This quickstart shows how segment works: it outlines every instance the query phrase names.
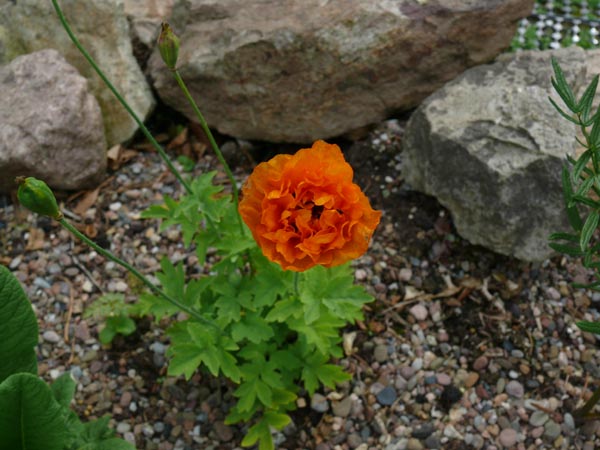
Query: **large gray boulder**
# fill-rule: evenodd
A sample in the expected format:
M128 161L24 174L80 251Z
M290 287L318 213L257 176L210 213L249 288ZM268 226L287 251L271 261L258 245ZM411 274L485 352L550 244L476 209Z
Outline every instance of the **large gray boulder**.
M132 137L139 127L117 101L73 44L59 22L51 2L47 0L6 0L0 3L0 64L6 64L17 56L48 48L56 49L85 77L89 80L92 93L96 96L102 110L106 137L109 146L123 142ZM133 110L143 119L150 113L154 105L154 101L150 88L133 55L127 18L124 12L123 0L96 0L92 1L70 0L61 0L60 4L75 33L115 86L128 101Z
M148 48L154 48L156 39L157 39L161 23L170 17L174 0L124 0L124 11L128 18L133 32L138 42Z
M223 133L241 138L286 142L308 143L318 138L328 138L380 121L392 112L412 108L435 90L471 66L490 61L509 45L520 19L530 14L534 0L400 0L396 1L382 0L304 0L176 0L171 23L182 40L179 67L209 124ZM194 120L194 114L156 52L149 62L149 70L159 95L165 102Z
M89 91L87 82L56 50L44 50L15 58L10 64L0 68L0 153L0 192L7 192L16 187L14 180L16 176L34 176L44 180L53 188L70 190L90 187L100 182L106 170L106 144L103 132L101 111L97 101Z
M600 58L598 51L585 52L578 47L549 52L523 52L501 58L499 62L470 69L426 99L413 114L407 126L403 143L404 173L406 181L416 189L436 197L451 213L458 233L471 242L491 249L499 253L530 261L543 260L552 254L547 237L554 232L568 229L561 184L561 171L567 155L576 154L575 126L561 117L549 103L548 96L552 95L561 104L550 83L552 72L550 57L555 54L579 94L599 68Z

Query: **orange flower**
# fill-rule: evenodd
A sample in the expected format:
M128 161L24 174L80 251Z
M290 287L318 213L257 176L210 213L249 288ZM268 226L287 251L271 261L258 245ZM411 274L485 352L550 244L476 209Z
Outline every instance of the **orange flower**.
M268 259L279 264L286 270L303 271L317 265L328 267L340 265L363 254L367 249L371 237L380 220L381 212L372 209L368 199L357 185L352 182L353 172L338 146L317 140L311 148L299 150L295 155L279 155L258 165L248 179L242 189L243 196L239 206L239 212L265 255Z

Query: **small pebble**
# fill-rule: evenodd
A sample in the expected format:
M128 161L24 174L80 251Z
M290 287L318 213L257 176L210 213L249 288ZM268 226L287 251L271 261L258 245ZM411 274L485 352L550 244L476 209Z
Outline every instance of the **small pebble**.
M329 408L329 404L326 397L325 398L322 394L316 393L312 396L311 401L311 409L312 409L317 412L322 413L326 412Z
M423 321L427 319L428 315L428 311L426 307L420 304L417 304L410 308L409 312L415 319L419 321Z
M388 346L386 345L381 344L374 347L374 357L377 362L385 362L388 358Z
M376 396L377 400L381 405L388 406L394 403L397 397L397 394L395 390L392 386L387 386L379 392Z
M332 411L335 416L342 417L347 417L351 411L352 403L352 398L348 396L337 402L336 401L332 402Z
M557 423L552 420L549 420L545 423L544 428L544 437L545 437L552 440L557 438L561 433L561 427Z
M48 330L43 333L43 337L44 341L51 343L57 343L61 340L60 336L54 331L52 330Z
M544 412L539 410L535 410L531 415L529 419L529 424L533 426L534 427L538 427L543 426L549 419L549 415Z
M512 380L506 385L505 389L507 394L513 397L518 398L522 398L524 394L524 389L523 385L519 382L515 380Z
M498 438L501 445L505 448L509 448L515 445L517 441L517 431L511 428L508 428L501 431Z
M446 386L451 384L452 382L452 380L450 376L444 373L440 373L436 375L437 382L441 385Z
M479 371L483 370L487 367L489 362L488 358L484 355L483 355L479 357L473 362L473 368L474 370Z

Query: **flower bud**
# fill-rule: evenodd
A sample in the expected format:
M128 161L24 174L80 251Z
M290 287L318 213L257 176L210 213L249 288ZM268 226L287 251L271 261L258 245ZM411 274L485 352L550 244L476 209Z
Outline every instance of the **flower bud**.
M59 221L63 216L59 208L55 197L52 191L45 182L32 177L18 177L16 180L19 185L17 194L20 204L30 210L38 214L48 216Z
M177 37L168 23L163 22L161 26L161 31L158 40L158 46L162 59L169 69L174 70L176 66L180 42L178 37Z

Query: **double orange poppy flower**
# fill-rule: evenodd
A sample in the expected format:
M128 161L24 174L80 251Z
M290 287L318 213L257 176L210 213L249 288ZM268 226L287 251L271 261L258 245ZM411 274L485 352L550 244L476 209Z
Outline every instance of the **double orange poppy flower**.
M242 188L242 199L239 205L239 212L267 259L280 264L284 270L304 271L316 265L328 267L340 265L365 253L372 235L380 220L381 212L373 210L368 199L357 185L352 182L353 171L337 145L316 141L311 148L299 150L295 155L279 155L257 166Z

